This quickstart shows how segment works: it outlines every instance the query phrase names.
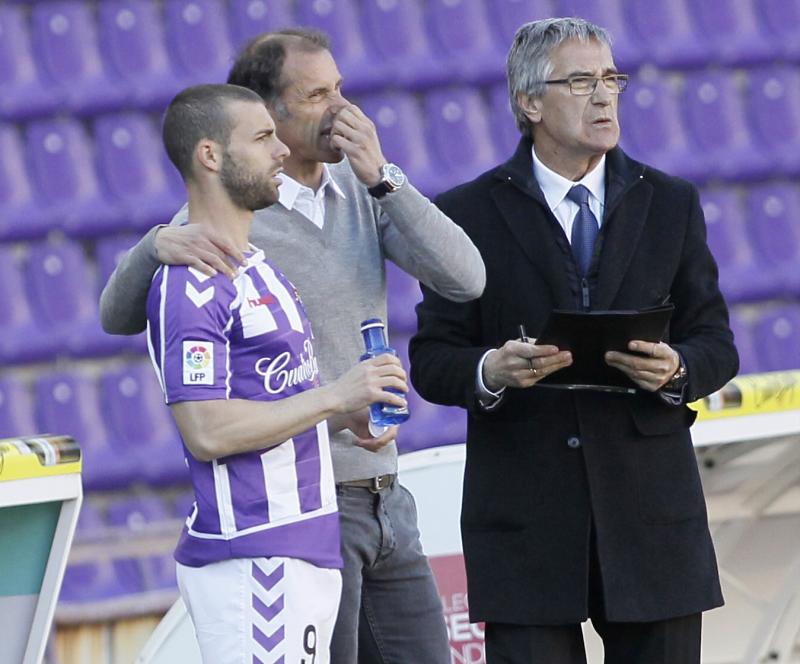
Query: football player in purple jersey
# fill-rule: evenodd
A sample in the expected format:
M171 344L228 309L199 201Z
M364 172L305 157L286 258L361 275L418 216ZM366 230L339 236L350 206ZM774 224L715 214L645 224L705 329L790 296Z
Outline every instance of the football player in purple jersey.
M147 302L149 352L166 397L181 433L196 499L175 552L180 590L195 627L204 662L329 662L329 647L341 592L339 523L328 432L351 426L353 415L377 400L402 405L405 400L385 388L407 391L405 374L395 356L386 355L357 364L338 379L321 387L313 334L296 288L248 242L253 212L277 202L282 163L290 151L276 136L274 124L261 98L249 89L231 85L200 85L178 93L165 114L163 135L167 153L184 178L188 195L188 223L210 226L245 257L232 280L220 273L211 277L188 266L161 266L153 279Z

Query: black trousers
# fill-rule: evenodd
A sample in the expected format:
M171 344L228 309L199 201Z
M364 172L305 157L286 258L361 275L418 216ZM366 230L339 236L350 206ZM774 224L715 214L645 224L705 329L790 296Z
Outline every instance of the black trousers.
M592 528L590 547L589 596L589 613L593 626L604 642L605 664L701 664L701 635L702 613L687 616L653 622L639 623L616 623L605 620L602 582L594 532ZM485 632L486 664L587 664L582 632L580 624L546 626L487 623Z
M603 640L605 653L604 664L700 664L701 614L694 614L689 616L648 623L611 623L595 618L591 622ZM581 628L579 624L560 626L536 626L487 623L485 640L487 664L587 664Z

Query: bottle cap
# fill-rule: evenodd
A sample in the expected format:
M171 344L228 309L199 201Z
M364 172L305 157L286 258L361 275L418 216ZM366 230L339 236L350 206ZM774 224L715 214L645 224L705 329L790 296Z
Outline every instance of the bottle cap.
M373 319L368 319L362 322L360 328L362 332L365 330L373 328L384 328L385 326L381 319L377 318L371 318Z

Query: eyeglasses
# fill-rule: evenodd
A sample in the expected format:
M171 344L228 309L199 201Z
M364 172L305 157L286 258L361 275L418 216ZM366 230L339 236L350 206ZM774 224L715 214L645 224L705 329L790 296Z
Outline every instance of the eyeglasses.
M577 96L587 96L593 94L597 87L598 82L602 81L605 88L610 94L621 94L628 86L629 76L625 74L611 74L603 77L581 76L574 76L564 79L555 79L544 81L545 84L565 84L569 85L570 93Z

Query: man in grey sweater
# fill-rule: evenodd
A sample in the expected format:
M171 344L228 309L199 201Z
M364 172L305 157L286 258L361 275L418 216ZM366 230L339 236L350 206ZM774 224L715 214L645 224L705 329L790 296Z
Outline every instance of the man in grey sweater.
M299 289L317 340L318 358L322 382L334 381L363 353L358 324L369 317L386 318L385 258L391 260L445 298L462 302L479 297L485 284L485 270L477 249L460 229L406 181L402 171L385 159L372 121L341 95L341 78L324 34L306 30L289 30L262 35L247 45L233 66L228 82L251 88L261 95L275 120L278 136L292 151L285 163L279 203L255 214L250 239ZM449 664L450 656L441 604L429 566L420 546L413 498L397 481L396 426L377 438L369 437L365 412L362 428L330 437L342 529L343 593L332 645L332 661L336 664ZM101 295L101 317L106 332L131 335L145 329L145 301L151 278L160 264L187 264L209 274L219 271L232 274L231 260L242 261L239 251L203 226L185 225L185 207L169 226L153 228L123 259Z

